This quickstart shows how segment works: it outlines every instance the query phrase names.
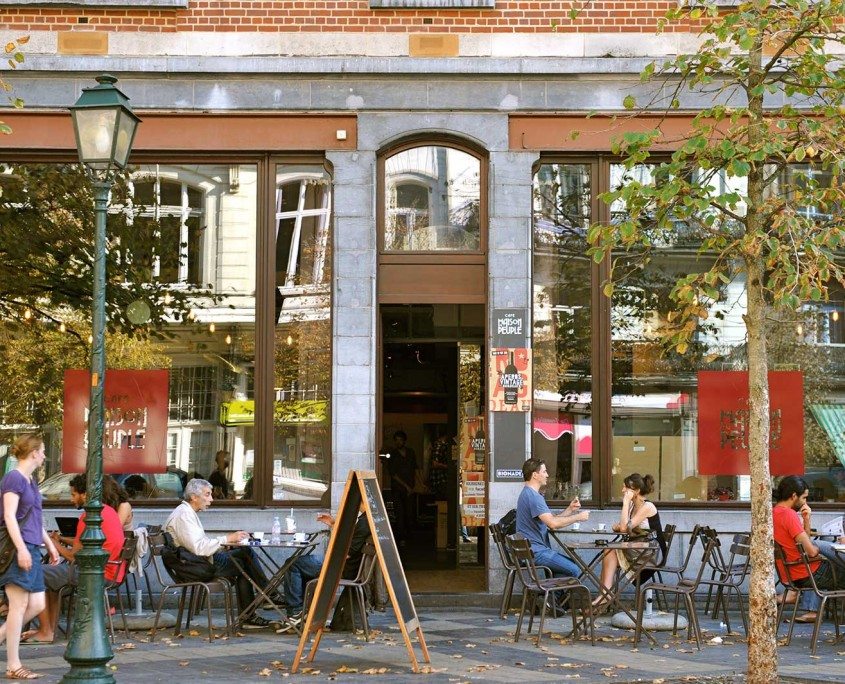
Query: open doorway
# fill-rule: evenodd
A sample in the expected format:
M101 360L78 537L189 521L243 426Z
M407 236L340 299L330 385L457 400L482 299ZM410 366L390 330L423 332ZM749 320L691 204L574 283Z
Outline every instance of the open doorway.
M483 361L484 307L480 305L382 305L382 396L379 444L382 484L409 585L413 592L472 592L486 590L485 549L487 450L485 432Z

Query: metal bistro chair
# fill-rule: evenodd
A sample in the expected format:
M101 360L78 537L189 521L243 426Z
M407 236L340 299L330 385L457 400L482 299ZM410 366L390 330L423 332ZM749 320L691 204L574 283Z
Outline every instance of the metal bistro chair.
M665 550L658 562L648 561L643 565L635 570L633 580L635 592L639 592L639 587L647 582L653 581L656 576L658 581L662 582L661 570L666 566L672 546L675 535L676 525L672 524L666 524L663 531L663 535L665 546ZM660 594L657 594L658 605L662 610Z
M582 622L589 625L591 644L595 646L595 636L591 595L588 588L572 577L550 578L542 578L529 543L520 533L505 537L509 551L517 566L517 574L523 586L523 599L514 639L516 643L519 639L526 610L530 611L528 630L530 634L538 599L541 603L541 610L537 646L541 642L547 607L550 597L554 601L558 592L569 593L569 605L572 618L572 635L577 636ZM576 607L581 609L582 613L580 618L576 615ZM579 594L581 598L580 604L573 594Z
M711 570L710 579L702 579L700 584L708 586L708 592L704 610L705 614L709 613L710 602L714 589L716 589L712 617L716 618L721 603L722 610L728 633L731 631L727 603L731 590L736 595L746 637L748 636L748 627L744 602L741 589L750 568L750 534L734 534L730 548L730 556L726 559L722 551L721 543L717 535L715 539L714 548L708 563Z
M804 567L802 559L787 561L785 552L779 543L774 542L774 556L777 573L781 583L784 587L784 598L792 591L795 596L795 601L788 604L783 602L778 605L777 620L777 627L779 631L787 605L792 605L792 613L789 619L789 627L785 646L790 644L800 601L804 592L812 591L811 587L798 586L793 578L793 568Z
M816 655L818 638L827 602L831 601L834 607L833 614L836 641L840 640L839 614L841 605L845 598L845 589L822 589L818 587L817 580L811 569L811 561L801 543L796 543L803 564L806 569L810 583L810 590L818 596L821 600L818 610L811 641L811 654ZM837 569L835 564L822 557L819 561L827 563L833 578L833 586L839 586L837 580ZM812 562L819 560L814 558Z
M338 586L342 588L349 588L354 594L361 619L366 641L369 641L369 625L365 594L365 590L371 579L377 558L375 546L371 541L363 547L361 560L355 578L351 579L341 579ZM303 602L303 614L307 614L319 579L313 579L306 584Z
M701 560L697 574L694 578L684 578L682 571L676 584L660 583L654 583L640 587L637 594L637 616L634 642L639 643L642 632L642 621L645 601L644 596L646 590L650 588L654 590L675 595L676 599L674 613L675 617L672 634L677 636L677 620L679 609L679 598L683 597L687 614L688 626L688 641L695 635L697 647L701 651L701 632L697 617L694 598L708 563L714 547L716 534L711 528L697 526L697 537L701 544L703 549ZM686 570L693 546L692 542L684 564Z
M507 573L503 589L502 598L500 609L500 618L504 619L510 606L517 570L516 564L511 557L508 549L504 533L501 527L498 523L493 523L488 526L495 545L498 551L504 568L506 569Z
M211 593L218 590L223 595L227 635L231 636L234 632L232 589L231 584L224 578L216 578L205 582L199 581L180 582L175 577L168 579L165 574L169 575L169 571L162 572L156 559L161 558L165 545L164 532L149 536L149 546L152 557L151 566L154 570L161 590L150 640L154 642L164 601L169 591L175 589L181 590L178 606L178 613L174 630L174 637L180 635L188 588L191 592L185 625L188 627L200 601L205 600L208 620L209 642L214 640L211 604Z
M113 644L115 640L115 634L109 592L114 591L116 596L118 608L121 615L125 636L130 637L125 609L120 591L121 587L125 584L128 574L128 567L135 555L137 540L133 535L127 535L120 553L117 558L106 562L106 568L115 567L115 579L106 581L104 587L104 601L110 637ZM59 590L59 606L64 598L68 598L66 617L65 633L69 635L74 615L76 594L78 589L78 584L67 584Z

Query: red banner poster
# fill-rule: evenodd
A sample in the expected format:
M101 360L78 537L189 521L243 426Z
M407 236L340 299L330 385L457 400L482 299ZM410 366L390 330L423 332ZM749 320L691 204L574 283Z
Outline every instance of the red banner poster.
M167 460L166 445L169 396L169 372L165 370L108 370L105 376L105 405L103 464L105 473L152 473L165 471ZM65 372L62 467L63 472L85 472L87 459L87 428L90 394L90 372L86 370L69 370Z
M702 475L748 475L750 471L748 455L748 373L743 371L700 371L698 375L698 472ZM773 476L804 473L804 430L803 379L801 371L774 371L769 373L770 413L770 469Z
M531 382L532 378L531 349L527 348L492 348L488 366L489 378L489 411L498 411L515 412L520 411L527 412L531 410L532 398L532 389Z

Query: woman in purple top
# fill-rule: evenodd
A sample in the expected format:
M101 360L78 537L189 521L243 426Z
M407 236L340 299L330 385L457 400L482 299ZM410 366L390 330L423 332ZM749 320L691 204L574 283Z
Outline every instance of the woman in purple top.
M47 547L52 565L58 563L58 552L43 526L41 495L33 474L43 464L45 457L43 440L36 435L28 434L18 438L12 449L12 453L18 460L16 468L5 475L0 483L0 492L2 496L2 522L7 528L16 552L8 569L0 577L0 586L4 586L9 604L9 610L6 622L0 628L0 644L5 639L7 646L7 665L6 678L11 679L35 679L41 677L22 665L19 656L19 647L22 627L45 608L45 588L41 560L40 547L42 543Z

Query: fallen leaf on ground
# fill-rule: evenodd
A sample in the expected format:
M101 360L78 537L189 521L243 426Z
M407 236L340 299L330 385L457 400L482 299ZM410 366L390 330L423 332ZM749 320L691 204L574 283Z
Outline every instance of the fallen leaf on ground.
M181 661L177 664L181 667L186 667L191 663L188 661Z
M265 677L270 677L272 673L272 671L268 668L264 668L258 672L258 676Z

